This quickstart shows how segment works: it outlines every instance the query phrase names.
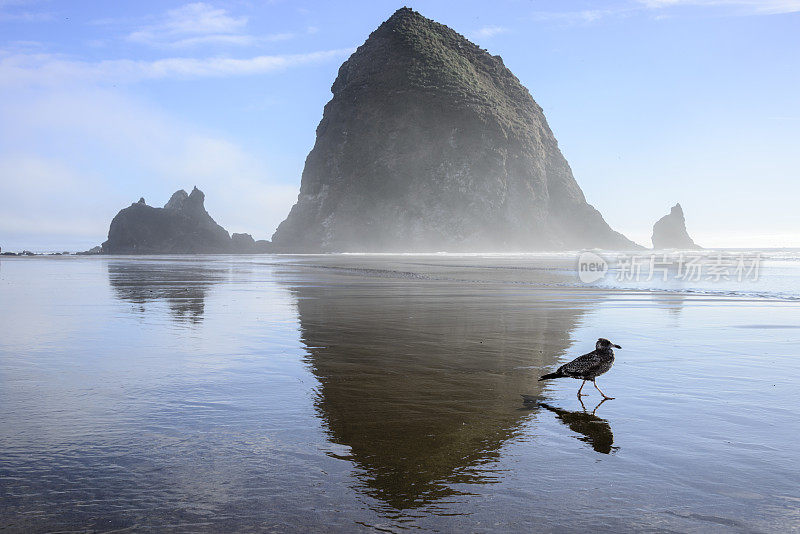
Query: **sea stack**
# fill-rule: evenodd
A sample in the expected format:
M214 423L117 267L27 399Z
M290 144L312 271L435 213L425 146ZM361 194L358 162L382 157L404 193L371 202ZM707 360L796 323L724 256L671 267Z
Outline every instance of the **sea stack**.
M293 252L386 251L521 251L589 248L628 249L640 247L610 228L598 211L587 202L539 106L498 56L493 56L448 27L433 21L408 8L402 8L380 25L340 68L332 89L333 96L324 109L315 144L306 161L297 202L272 238L277 250Z
M670 209L670 213L661 218L654 224L652 238L652 244L655 249L701 249L691 238L686 230L684 214L681 205L678 203Z
M215 222L204 208L204 193L195 187L189 195L183 190L176 191L163 208L149 207L143 198L118 213L111 222L107 240L102 245L102 254L183 254L206 253L228 253L233 252L232 240L227 231Z

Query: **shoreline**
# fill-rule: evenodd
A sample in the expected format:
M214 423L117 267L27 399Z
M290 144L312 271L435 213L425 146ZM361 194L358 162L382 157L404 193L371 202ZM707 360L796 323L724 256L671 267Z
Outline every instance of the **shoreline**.
M347 253L301 254L256 253L250 254L162 254L154 255L66 254L53 253L22 255L0 254L0 263L4 260L32 261L32 259L94 258L107 261L166 262L172 261L248 263L252 261L273 259L278 264L314 269L321 269L384 278L416 277L421 280L462 283L494 283L502 286L515 285L533 288L579 290L608 293L619 292L629 295L678 295L683 297L785 302L800 302L800 293L794 288L776 287L774 282L787 276L785 271L800 273L800 249L745 249L744 253L752 251L763 255L765 275L760 279L739 284L729 280L726 284L702 283L672 287L639 281L626 283L612 279L618 274L613 267L603 279L589 283L582 282L576 275L576 262L581 251L506 253ZM717 254L732 254L740 249L702 250L704 258L713 260ZM620 251L602 252L612 262L618 257L631 257ZM427 267L452 270L450 274L426 272ZM689 251L660 251L674 257ZM638 258L648 258L655 253L637 253Z

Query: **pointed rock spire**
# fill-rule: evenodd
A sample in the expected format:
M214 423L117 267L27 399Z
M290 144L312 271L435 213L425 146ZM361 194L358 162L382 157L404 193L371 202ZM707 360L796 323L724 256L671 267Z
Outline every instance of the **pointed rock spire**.
M298 201L274 235L273 242L285 251L433 251L573 249L587 247L622 249L638 246L610 228L599 212L586 201L537 103L497 56L493 56L448 27L431 20L408 8L401 8L375 30L339 70L317 131L317 140L305 163Z
M678 203L670 209L670 213L661 218L654 224L652 238L653 247L656 249L665 249L669 248L682 249L701 249L691 238L686 230L684 213L681 205Z

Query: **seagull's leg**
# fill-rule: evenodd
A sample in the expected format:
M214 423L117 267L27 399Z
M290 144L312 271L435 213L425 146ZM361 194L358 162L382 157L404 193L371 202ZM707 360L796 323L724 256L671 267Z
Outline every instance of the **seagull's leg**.
M596 415L595 414L597 410L602 404L608 400L612 399L610 398L603 398L597 405L592 412L592 415Z
M581 392L586 380L583 380L582 384L577 393L577 395L580 399L581 396L588 396L588 394L582 394Z
M605 400L612 400L615 398L611 397L610 397L604 394L597 385L595 380L592 380L593 383L596 389L600 392L604 399Z

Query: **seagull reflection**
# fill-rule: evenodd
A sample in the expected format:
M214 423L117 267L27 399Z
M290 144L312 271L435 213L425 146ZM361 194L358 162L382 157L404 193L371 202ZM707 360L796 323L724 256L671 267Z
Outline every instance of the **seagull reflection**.
M556 414L556 418L574 432L582 435L576 438L589 444L596 452L608 454L620 448L613 446L614 436L610 425L607 420L601 418L595 414L597 409L608 399L604 399L595 406L591 413L587 412L586 407L581 400L582 411L571 411L556 407L540 401L537 405Z

